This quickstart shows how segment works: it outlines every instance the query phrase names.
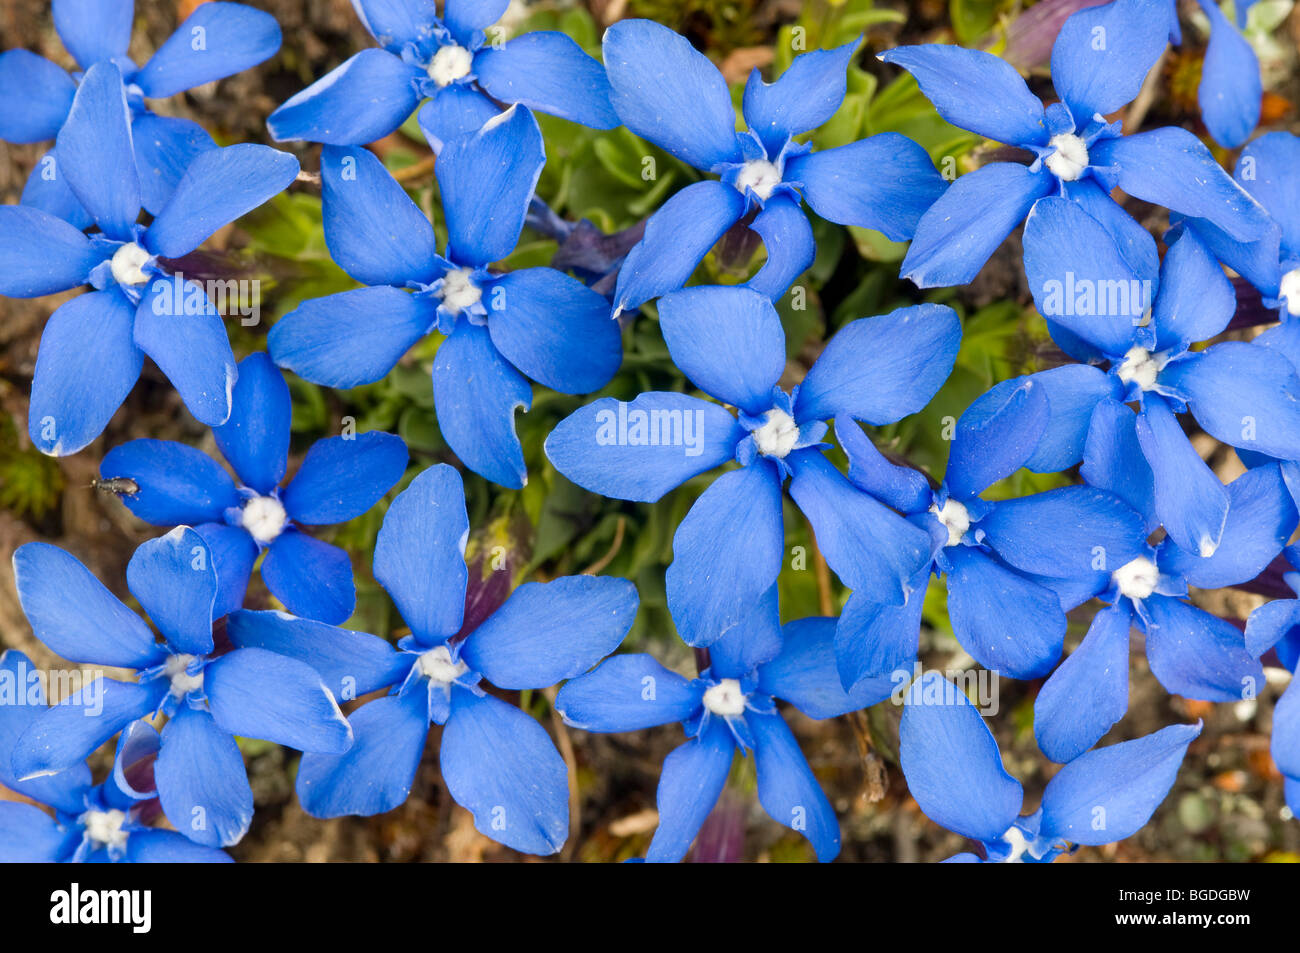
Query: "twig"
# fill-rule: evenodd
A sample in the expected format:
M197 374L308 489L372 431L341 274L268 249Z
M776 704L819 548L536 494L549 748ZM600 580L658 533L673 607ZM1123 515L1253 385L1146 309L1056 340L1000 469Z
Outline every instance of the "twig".
M581 809L576 758L571 739L563 719L555 705L558 689L553 686L544 691L550 705L551 719L557 738L558 748L566 765L570 798L569 804L570 814L569 836L566 840L563 850L563 857L565 861L571 860L577 843L581 819Z
M603 557L584 570L582 574L594 575L600 572L609 565L621 549L624 537L626 520L624 516L619 516L617 521L615 535L610 548Z
M834 614L833 596L829 568L821 551L816 541L816 536L810 521L806 520L809 531L809 536L812 548L814 569L818 591L820 613L824 616L830 616Z
M402 184L421 179L431 174L435 167L436 160L435 156L429 156L392 173L393 179Z
M1162 53L1145 78L1138 95L1125 116L1123 124L1123 134L1128 135L1134 133L1141 125L1156 98L1163 67L1167 54L1167 50Z

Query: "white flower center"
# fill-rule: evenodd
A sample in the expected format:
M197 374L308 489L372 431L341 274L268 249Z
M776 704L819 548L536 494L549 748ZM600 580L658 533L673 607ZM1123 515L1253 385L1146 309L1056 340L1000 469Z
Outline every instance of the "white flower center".
M118 248L111 260L110 267L112 276L118 284L133 286L144 284L149 279L142 267L152 258L149 252L136 243L127 243Z
M782 182L782 176L776 165L765 159L754 159L746 162L741 169L735 183L737 190L744 194L747 189L751 189L762 201L768 199L773 191Z
M1089 165L1089 156L1084 140L1072 133L1063 133L1052 137L1048 144L1056 150L1045 159L1048 169L1060 179L1066 181L1077 181Z
M739 681L734 679L723 679L717 684L712 686L704 693L702 702L706 709L712 713L724 717L742 715L745 709L745 695L742 690Z
M276 539L282 532L287 522L287 515L283 504L273 496L253 496L243 506L241 517L242 525L258 543L266 545Z
M1287 311L1292 316L1300 316L1300 267L1286 273L1281 279L1279 295L1285 300Z
M764 414L764 423L753 431L752 435L759 453L768 456L783 458L793 450L798 441L799 429L793 418L781 409L773 408Z
M1159 573L1155 563L1144 557L1138 557L1122 566L1114 572L1112 577L1121 595L1137 601L1147 598L1154 592L1159 579Z
M90 840L101 846L118 848L124 846L129 834L122 829L127 817L125 812L115 809L105 811L91 810L84 813L80 819Z
M449 649L443 644L421 654L417 662L420 673L431 680L441 684L449 684L468 670L468 666L460 660L453 661Z
M165 663L164 674L170 680L172 696L183 697L191 693L200 691L204 683L204 678L202 672L192 675L187 672L187 668L196 657L189 654L177 654L169 657Z
M929 512L933 514L946 529L948 533L948 540L945 546L953 546L959 544L972 523L966 506L950 497L941 508L935 503L929 508Z
M458 45L441 46L427 67L428 76L440 87L444 87L469 74L472 68L473 56L470 51Z
M1126 353L1118 372L1119 379L1125 384L1136 383L1144 392L1154 388L1159 372L1164 365L1163 357L1151 353L1142 347L1135 346Z
M457 313L464 311L478 303L482 297L482 290L471 281L472 270L467 268L446 272L439 293L444 304L450 312Z

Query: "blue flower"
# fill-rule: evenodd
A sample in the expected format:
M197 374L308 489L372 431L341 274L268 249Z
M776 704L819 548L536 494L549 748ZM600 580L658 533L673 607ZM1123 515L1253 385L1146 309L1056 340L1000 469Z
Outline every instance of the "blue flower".
M1242 34L1250 8L1256 0L1234 0L1236 23L1229 21L1214 0L1196 0L1210 24L1209 42L1203 61L1198 97L1202 118L1212 137L1222 146L1229 149L1241 146L1255 129L1260 119L1262 99L1262 84L1259 62L1250 44ZM1169 2L1172 40L1176 44L1181 41L1176 2Z
M835 619L810 617L779 626L774 590L761 610L710 647L708 664L694 680L669 671L647 654L616 654L593 672L566 683L557 695L556 706L568 724L592 732L624 732L682 721L688 740L666 757L658 789L659 826L646 854L649 862L681 861L721 794L735 754L754 754L759 801L772 819L802 834L812 844L820 861L830 861L840 853L840 833L836 817L775 702L782 699L813 719L831 718L875 704L891 695L895 683L888 677L863 680L850 693L843 690L836 672L833 646Z
M941 826L978 842L984 854L960 853L946 862L1000 862L1049 863L1073 845L1098 846L1125 839L1143 827L1171 788L1190 742L1200 734L1202 724L1170 726L1143 737L1087 752L1063 767L1047 784L1037 811L1021 816L1024 794L1021 784L1006 771L996 742L977 709L956 687L932 671L914 682L908 693L900 726L900 761L910 794L928 817Z
M520 586L487 618L474 626L465 614L468 571L463 554L469 528L460 476L450 465L435 465L417 477L388 510L375 547L374 576L387 591L412 632L396 648L374 635L336 628L274 612L238 611L229 617L227 630L233 642L301 659L315 667L344 700L386 688L388 694L357 709L351 718L356 743L344 754L305 754L298 771L297 792L304 809L313 816L372 815L390 810L406 801L424 750L430 722L443 726L439 755L442 778L453 798L473 813L478 831L516 850L543 855L558 851L568 835L569 802L566 766L544 729L530 716L483 690L484 679L507 691L544 688L584 672L619 645L632 624L639 602L634 584L613 577L573 576Z
M267 342L274 361L312 382L342 389L381 379L413 344L435 329L448 337L438 349L431 374L438 421L447 444L470 469L504 486L519 489L527 477L522 448L514 428L514 410L531 406L532 391L526 376L561 393L585 393L604 387L621 364L622 344L618 324L608 319L608 301L573 277L549 268L529 268L502 274L488 268L515 248L545 157L537 121L526 109L515 107L444 149L435 168L450 240L443 255L436 254L433 226L371 152L357 148L326 147L322 156L324 229L332 256L350 275L371 287L306 301L272 328Z
M1130 514L1130 535L1101 539L1089 526L1069 523L1047 493L1001 503L986 531L1007 562L1057 591L1067 611L1097 596L1107 607L1096 613L1081 645L1052 673L1035 700L1034 731L1043 752L1055 761L1068 762L1097 742L1127 711L1130 629L1135 625L1145 633L1145 652L1152 674L1170 693L1205 701L1230 702L1256 697L1263 685L1264 672L1236 626L1187 602L1189 587L1210 589L1236 585L1254 579L1281 552L1297 523L1297 513L1277 463L1247 471L1225 488L1229 504L1219 546L1208 558L1180 547L1171 535L1152 548L1145 541L1149 531L1137 513ZM1091 439L1113 446L1119 469L1134 450L1132 432L1096 424ZM1042 575L1045 567L1058 567L1053 577ZM1115 415L1133 416L1119 404Z
M628 403L605 397L570 415L546 439L546 453L558 471L578 485L610 498L652 502L693 477L735 460L742 468L722 473L701 495L675 532L673 561L666 578L668 604L686 643L705 647L745 620L778 578L784 546L781 487L790 475L790 495L811 523L827 563L847 585L880 604L903 606L916 573L929 561L932 537L847 481L823 454L826 421L839 414L879 426L921 410L947 378L958 350L961 331L957 315L945 305L924 304L850 322L838 331L798 386L788 393L778 386L786 370L784 331L771 301L751 288L704 286L670 294L659 302L660 326L674 363L705 393L738 409L738 417L721 404L679 393L647 392Z
M364 49L284 103L268 118L268 127L277 141L302 139L333 145L359 145L379 139L395 130L425 97L433 98L420 112L421 125L433 133L434 147L477 129L499 111L496 102L522 105L596 128L609 129L619 124L609 101L609 84L602 66L565 34L553 31L532 32L504 42L504 29L492 26L505 11L509 0L448 0L443 19L438 18L433 0L354 0L354 7L381 49Z
M1087 572L1094 547L1105 546L1113 558L1138 556L1144 550L1142 518L1110 493L1089 487L1066 487L1033 496L1043 521L1020 521L1007 526L1001 508L1018 506L1022 500L986 501L979 494L1032 459L1048 421L1049 409L1044 389L1029 378L1026 382L975 403L956 423L945 479L936 491L921 472L888 462L852 420L836 419L836 432L850 462L849 480L930 532L934 540L934 554L911 581L912 594L904 606L880 605L863 593L853 593L843 611L834 641L839 671L846 687L862 678L911 670L917 651L922 610L929 574L946 575L948 613L954 634L965 650L985 668L1017 679L1045 676L1060 656L1066 629L1065 611L1054 589L1008 564L1002 552L1014 554L1046 535L1070 534L1071 558L1034 564L1033 575L1060 578Z
M989 256L1041 198L1054 194L1068 198L1108 232L1133 270L1140 272L1155 270L1155 251L1144 242L1145 231L1108 193L1117 186L1132 196L1190 216L1209 219L1237 241L1254 241L1268 230L1266 215L1227 174L1204 145L1188 131L1171 126L1128 136L1104 118L1135 98L1146 75L1167 42L1169 17L1166 0L1117 0L1074 13L1063 26L1052 49L1052 77L1061 102L1044 107L1011 65L987 52L942 45L903 47L888 51L879 58L909 70L942 116L959 127L1033 153L1032 165L996 161L960 177L922 217L902 266L903 274L921 287L965 284L973 279ZM1043 243L1039 236L1025 235L1026 268L1041 256L1069 250L1086 257L1090 247L1073 236L1064 250Z
M216 143L200 126L189 120L155 115L146 107L145 99L168 97L251 68L278 52L282 32L272 15L239 3L210 2L200 5L140 68L127 57L135 4L129 0L54 0L52 7L55 30L82 69L87 72L97 63L113 62L118 67L132 127L134 165L139 174L141 203L152 214L159 215L189 164L199 153L216 148ZM53 140L68 117L82 73L69 73L43 57L21 48L0 53L0 139L23 143ZM52 149L37 162L23 192L21 201L85 229L93 219L59 173L60 150Z
M32 805L0 801L0 862L231 862L231 858L221 850L196 844L177 832L148 826L159 810L152 777L153 761L160 747L160 735L145 721L134 721L121 733L111 775L96 786L85 762L52 774L20 782L9 764L19 738L47 707L41 674L22 653L12 650L0 654L0 785L54 810L53 816Z
M140 545L127 565L127 586L163 635L159 643L144 621L116 598L67 552L43 543L28 543L14 553L15 583L21 605L37 637L59 656L86 666L106 666L134 671L135 682L101 677L34 718L15 744L9 768L22 781L74 768L92 752L139 718L167 715L153 771L161 809L175 828L195 843L211 847L234 845L248 829L253 811L253 798L235 736L262 739L300 750L343 752L352 744L352 731L333 698L311 665L255 647L239 647L218 655L212 634L212 612L219 585L210 552L202 537L187 527Z
M1260 658L1272 649L1282 666L1293 673L1290 683L1274 707L1271 751L1274 762L1285 778L1285 797L1293 813L1300 817L1300 687L1300 680L1295 677L1300 660L1300 598L1271 600L1253 611L1247 621L1245 635L1247 651ZM1284 579L1294 592L1300 597L1300 575L1293 571L1285 574ZM1290 565L1300 569L1300 548L1291 545L1285 552Z
M302 531L298 524L314 526L341 523L363 514L401 478L409 456L401 438L379 431L321 439L309 449L295 477L283 486L290 438L290 392L280 372L263 352L240 361L230 420L212 430L217 446L236 474L236 483L212 458L197 449L172 441L137 439L110 450L99 467L102 478L130 478L137 489L119 497L137 517L157 526L191 525L211 548L220 584L214 619L242 607L247 583L260 552L266 552L261 575L271 591L293 614L340 624L353 613L355 598L351 561L347 553Z
M775 83L766 84L755 67L747 83L741 108L748 131L737 134L735 109L725 80L711 62L674 31L646 19L615 22L604 34L604 55L614 108L627 128L692 166L722 178L693 184L677 193L648 220L643 241L631 250L620 272L614 298L615 314L682 287L705 255L732 226L743 221L763 238L769 260L748 284L772 298L778 297L812 262L815 251L811 227L801 208L800 194L820 216L834 222L879 230L895 241L910 239L921 215L947 187L923 149L904 136L887 132L844 146L815 153L792 137L819 127L837 111L846 93L845 71L858 43L801 54Z
M1031 468L1057 472L1083 458L1083 476L1094 485L1115 491L1148 519L1150 530L1161 524L1181 548L1209 556L1219 544L1228 507L1228 493L1183 434L1177 415L1187 410L1208 434L1229 445L1284 460L1300 459L1300 376L1281 352L1258 344L1231 340L1193 351L1193 344L1218 336L1236 310L1233 287L1196 232L1182 225L1165 237L1170 246L1158 271L1134 271L1100 224L1075 204L1057 197L1041 200L1030 213L1025 232L1055 250L1025 263L1031 291L1057 343L1078 361L1109 364L1108 372L1093 366L1066 366L1033 375L1044 386L1052 409L1048 445ZM1140 411L1134 415L1123 404L1136 402ZM1017 386L1007 381L993 390Z
M146 353L161 368L197 420L214 427L227 420L236 367L221 317L201 286L171 272L166 260L186 256L217 230L284 190L299 172L295 157L263 146L244 144L202 152L186 169L170 199L148 226L136 224L141 210L141 184L133 154L129 113L118 67L109 61L88 68L58 138L61 175L100 228L89 234L47 212L29 206L0 206L0 295L35 298L90 283L95 290L59 306L45 327L37 359L29 412L29 434L40 451L57 456L77 452L100 434L138 379Z

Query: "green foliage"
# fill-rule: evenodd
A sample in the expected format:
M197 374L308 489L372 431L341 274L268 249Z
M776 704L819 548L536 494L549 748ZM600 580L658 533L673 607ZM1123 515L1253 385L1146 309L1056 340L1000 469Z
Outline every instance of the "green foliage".
M63 488L64 481L56 460L42 454L32 446L21 446L19 432L12 417L6 414L0 417L0 505L17 515L41 519L57 505Z

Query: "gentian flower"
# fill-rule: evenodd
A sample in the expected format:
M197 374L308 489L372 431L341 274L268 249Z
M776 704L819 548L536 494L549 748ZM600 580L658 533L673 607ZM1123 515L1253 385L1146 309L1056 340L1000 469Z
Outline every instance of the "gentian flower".
M307 663L250 646L218 654L212 634L212 611L219 586L209 547L194 530L180 526L163 537L146 542L135 551L127 567L127 586L156 625L164 641L157 641L145 622L116 598L67 552L43 543L27 543L14 553L15 583L21 605L37 637L55 653L78 664L128 669L135 673L135 682L102 677L33 719L15 744L9 768L20 781L68 770L137 719L166 714L154 769L158 798L166 818L191 841L210 847L234 845L248 831L254 803L235 736L266 740L298 749L342 752L352 744L352 730L316 671Z
M679 393L647 392L628 403L605 397L571 414L546 438L546 453L559 472L585 489L616 499L653 502L694 476L736 460L742 467L720 475L701 495L676 530L666 581L668 605L685 642L705 647L745 620L777 580L784 550L782 487L789 476L791 497L810 522L828 564L846 584L876 602L893 606L906 604L911 582L930 557L932 537L847 481L823 454L827 420L839 414L879 426L923 409L950 373L962 333L956 314L944 305L924 304L850 322L838 331L798 386L788 393L777 386L786 369L785 334L771 300L749 288L704 286L666 295L659 303L660 327L676 366L703 392L737 409L738 415L717 403Z
M986 531L1008 562L1025 573L1041 573L1044 566L1085 567L1071 576L1037 577L1058 592L1067 611L1097 596L1107 606L1096 614L1082 643L1050 676L1035 700L1034 731L1044 755L1067 763L1097 742L1124 714L1128 706L1129 633L1134 624L1145 633L1145 652L1152 674L1170 693L1204 701L1233 702L1255 697L1263 686L1263 672L1236 626L1187 602L1189 588L1219 588L1251 581L1280 553L1297 524L1297 513L1277 463L1247 471L1226 487L1229 506L1220 544L1208 558L1180 547L1170 535L1153 548L1146 544L1147 529L1136 512L1129 540L1095 541L1086 530L1061 524L1047 493L1001 503ZM1132 430L1118 424L1104 426L1095 418L1090 440L1104 441L1115 450L1107 463L1116 484L1136 452ZM1120 406L1114 417L1133 417L1128 409ZM1031 527L1051 526L1051 532L1029 533Z
M1248 618L1245 633L1246 648L1251 654L1258 657L1273 649L1281 665L1293 673L1291 681L1274 708L1271 750L1273 760L1284 777L1284 790L1287 803L1293 813L1300 818L1300 689L1295 674L1300 663L1300 599L1273 599L1255 609ZM1284 551L1293 570L1300 567L1300 547L1290 546ZM1300 574L1292 570L1283 576L1287 583L1300 597Z
M1219 145L1229 149L1241 146L1256 128L1260 117L1263 91L1258 58L1242 33L1250 10L1257 0L1234 0L1235 24L1228 19L1214 0L1196 0L1210 24L1209 42L1204 58L1198 92L1202 119L1211 135ZM1176 0L1169 3L1171 25L1171 42L1179 44L1181 39Z
M166 98L253 67L278 52L282 34L274 16L241 3L208 2L197 7L141 68L127 57L134 11L133 0L53 0L52 9L55 30L84 72L98 63L113 62L119 69L132 129L133 163L139 178L141 203L152 215L160 214L189 164L202 152L218 148L208 133L191 120L156 115L147 108L146 99ZM18 143L35 143L55 138L71 110L82 72L69 73L45 58L26 50L14 49L0 53L0 139ZM22 193L22 204L39 208L82 229L94 221L60 174L58 149L51 149L35 166Z
M106 780L96 786L85 762L56 773L24 781L18 780L9 766L16 742L47 707L43 686L29 658L14 649L0 654L0 678L13 686L0 701L0 784L53 810L53 816L30 804L0 801L0 862L231 862L229 855L218 849L196 844L177 832L148 826L158 813L158 802L152 779L152 761L160 747L159 735L146 721L133 721L120 735L112 772Z
M922 218L902 266L903 275L922 287L966 284L973 279L988 258L1040 198L1056 194L1076 204L1108 233L1135 272L1155 271L1156 259L1143 228L1108 195L1116 186L1133 196L1190 216L1209 219L1237 241L1253 241L1268 231L1267 218L1257 204L1227 175L1204 144L1188 131L1172 126L1127 136L1104 118L1134 100L1147 73L1167 43L1168 17L1165 0L1117 0L1076 12L1064 23L1052 50L1052 78L1061 101L1045 108L1011 65L987 52L944 45L900 46L879 57L909 70L943 118L966 130L1033 153L1032 165L996 161L958 178ZM1063 249L1026 234L1023 257L1028 271L1041 257L1074 252L1086 262L1090 248L1072 235Z
M960 853L945 862L1049 863L1075 845L1098 846L1125 839L1143 827L1171 789L1190 742L1200 734L1201 725L1173 725L1137 739L1090 751L1067 764L1048 782L1037 811L1022 816L1023 786L1005 770L997 743L974 705L953 685L932 671L911 684L900 724L900 760L909 791L923 812L938 825L978 842L984 854Z
M424 750L430 723L443 726L439 754L442 777L453 799L472 812L478 831L518 851L544 855L559 851L569 831L567 768L546 732L532 717L484 690L485 680L506 691L544 688L584 672L616 647L632 625L639 602L634 584L613 577L573 576L522 585L494 612L475 626L465 614L468 571L463 554L469 528L460 476L453 467L438 464L419 475L389 508L376 544L374 572L412 631L395 648L374 635L336 628L274 612L239 611L229 616L228 629L232 642L309 661L345 699L386 688L385 697L367 703L351 715L356 744L345 754L304 754L297 775L297 792L304 809L313 816L372 815L390 810L406 801Z
M118 497L136 516L156 526L191 525L211 548L220 584L214 619L241 607L249 578L260 552L266 551L261 573L269 589L293 614L336 624L351 616L356 600L349 554L304 532L300 527L341 523L367 512L402 476L409 457L401 438L380 432L334 436L317 441L308 451L294 478L283 486L290 438L291 395L282 375L265 353L255 353L241 361L233 394L231 419L212 431L219 450L235 472L235 481L208 455L182 443L149 439L135 439L110 451L100 465L100 477L133 479L138 490Z
M1073 203L1056 197L1041 200L1030 213L1025 233L1058 250L1025 262L1031 292L1057 343L1079 361L1110 364L1108 372L1096 367L1060 368L1032 376L1044 384L1053 413L1048 429L1056 451L1037 462L1047 470L1062 470L1082 458L1087 482L1116 492L1148 518L1150 531L1161 524L1182 549L1208 556L1218 547L1228 508L1228 492L1188 441L1176 416L1186 410L1212 436L1226 444L1286 460L1300 459L1300 376L1283 355L1259 344L1231 340L1193 351L1193 344L1216 337L1227 325L1235 310L1233 287L1196 232L1183 225L1165 237L1170 246L1158 271L1135 272L1099 223ZM1110 440L1092 434L1090 427L1121 431ZM1063 246L1089 249L1086 259ZM1140 409L1135 415L1122 406L1135 401Z
M100 229L91 233L39 209L22 205L0 207L0 295L33 298L88 284L96 290L60 305L45 327L37 359L29 412L29 434L40 451L57 456L75 453L100 434L138 379L144 355L149 355L173 384L190 412L201 422L215 427L228 419L236 366L221 318L201 286L171 274L165 261L187 255L216 231L285 189L299 172L295 157L263 146L244 144L203 152L188 166L173 194L148 226L138 225L142 191L133 153L129 111L118 66L104 61L88 68L58 138L61 175Z
M426 96L433 99L425 108L431 123L450 137L452 126L459 132L471 132L498 109L492 101L520 105L599 129L615 128L619 121L609 103L609 85L602 66L565 34L553 31L532 32L502 43L491 27L505 11L509 0L447 0L442 20L437 17L434 0L352 0L362 23L382 48L362 50L280 106L268 119L268 127L277 141L303 139L333 145L359 145L377 140L394 131Z
M754 754L759 802L773 820L804 835L822 862L833 860L840 851L840 831L835 815L775 702L780 698L813 719L831 718L875 704L889 696L894 684L888 677L861 681L850 693L843 690L834 666L834 619L808 617L780 627L774 597L763 612L754 614L746 625L734 628L709 648L709 665L693 680L665 668L647 654L614 655L594 671L566 683L557 695L556 706L569 725L592 732L625 732L681 721L689 739L666 757L656 797L660 821L645 858L651 862L682 861L724 788L735 754Z
M988 501L979 494L1018 469L1034 456L1050 415L1045 391L1030 378L1006 394L977 402L957 420L944 481L934 490L920 471L888 462L853 421L837 417L836 432L850 462L849 480L930 532L934 539L934 553L910 583L913 592L904 606L880 605L861 593L852 594L839 620L835 640L837 664L844 684L850 687L861 678L911 670L916 657L924 596L930 574L947 576L947 610L955 636L966 651L985 668L1017 679L1044 676L1059 658L1066 629L1066 614L1055 591L1005 562L1000 551L1021 546L1020 535L1070 537L1073 560L1052 560L1034 566L1035 575L1063 578L1086 570L1094 546L1136 557L1141 552L1142 518L1112 494L1091 487L1070 486L1035 495L1043 518L1041 523L1022 522L1003 532L999 509L1019 501Z
M515 107L442 151L435 168L450 240L442 256L436 252L433 226L371 152L357 148L326 147L322 155L324 229L331 255L353 277L371 287L306 301L274 326L267 341L276 363L315 383L344 389L381 379L414 343L435 329L447 336L434 359L432 378L438 421L447 444L470 469L506 487L522 488L527 478L522 449L514 428L514 411L531 405L531 388L523 375L557 391L580 394L603 388L621 364L622 344L618 325L608 320L608 303L602 296L566 274L543 266L499 274L488 267L514 250L545 158L540 130L529 111Z
M792 137L821 126L837 111L845 95L847 66L858 43L801 54L775 83L766 84L755 67L746 85L742 109L747 132L736 133L736 116L726 81L710 61L673 30L648 20L632 19L613 23L604 36L604 58L611 85L613 106L628 129L688 164L721 178L692 184L671 197L647 222L644 239L631 250L620 272L614 296L615 314L682 287L705 255L731 227L743 221L762 237L769 259L748 284L772 298L778 297L812 262L815 251L811 227L801 208L800 193L814 211L831 222L877 229L893 240L909 240L921 215L947 187L922 147L897 133L883 133L855 143L815 153Z

